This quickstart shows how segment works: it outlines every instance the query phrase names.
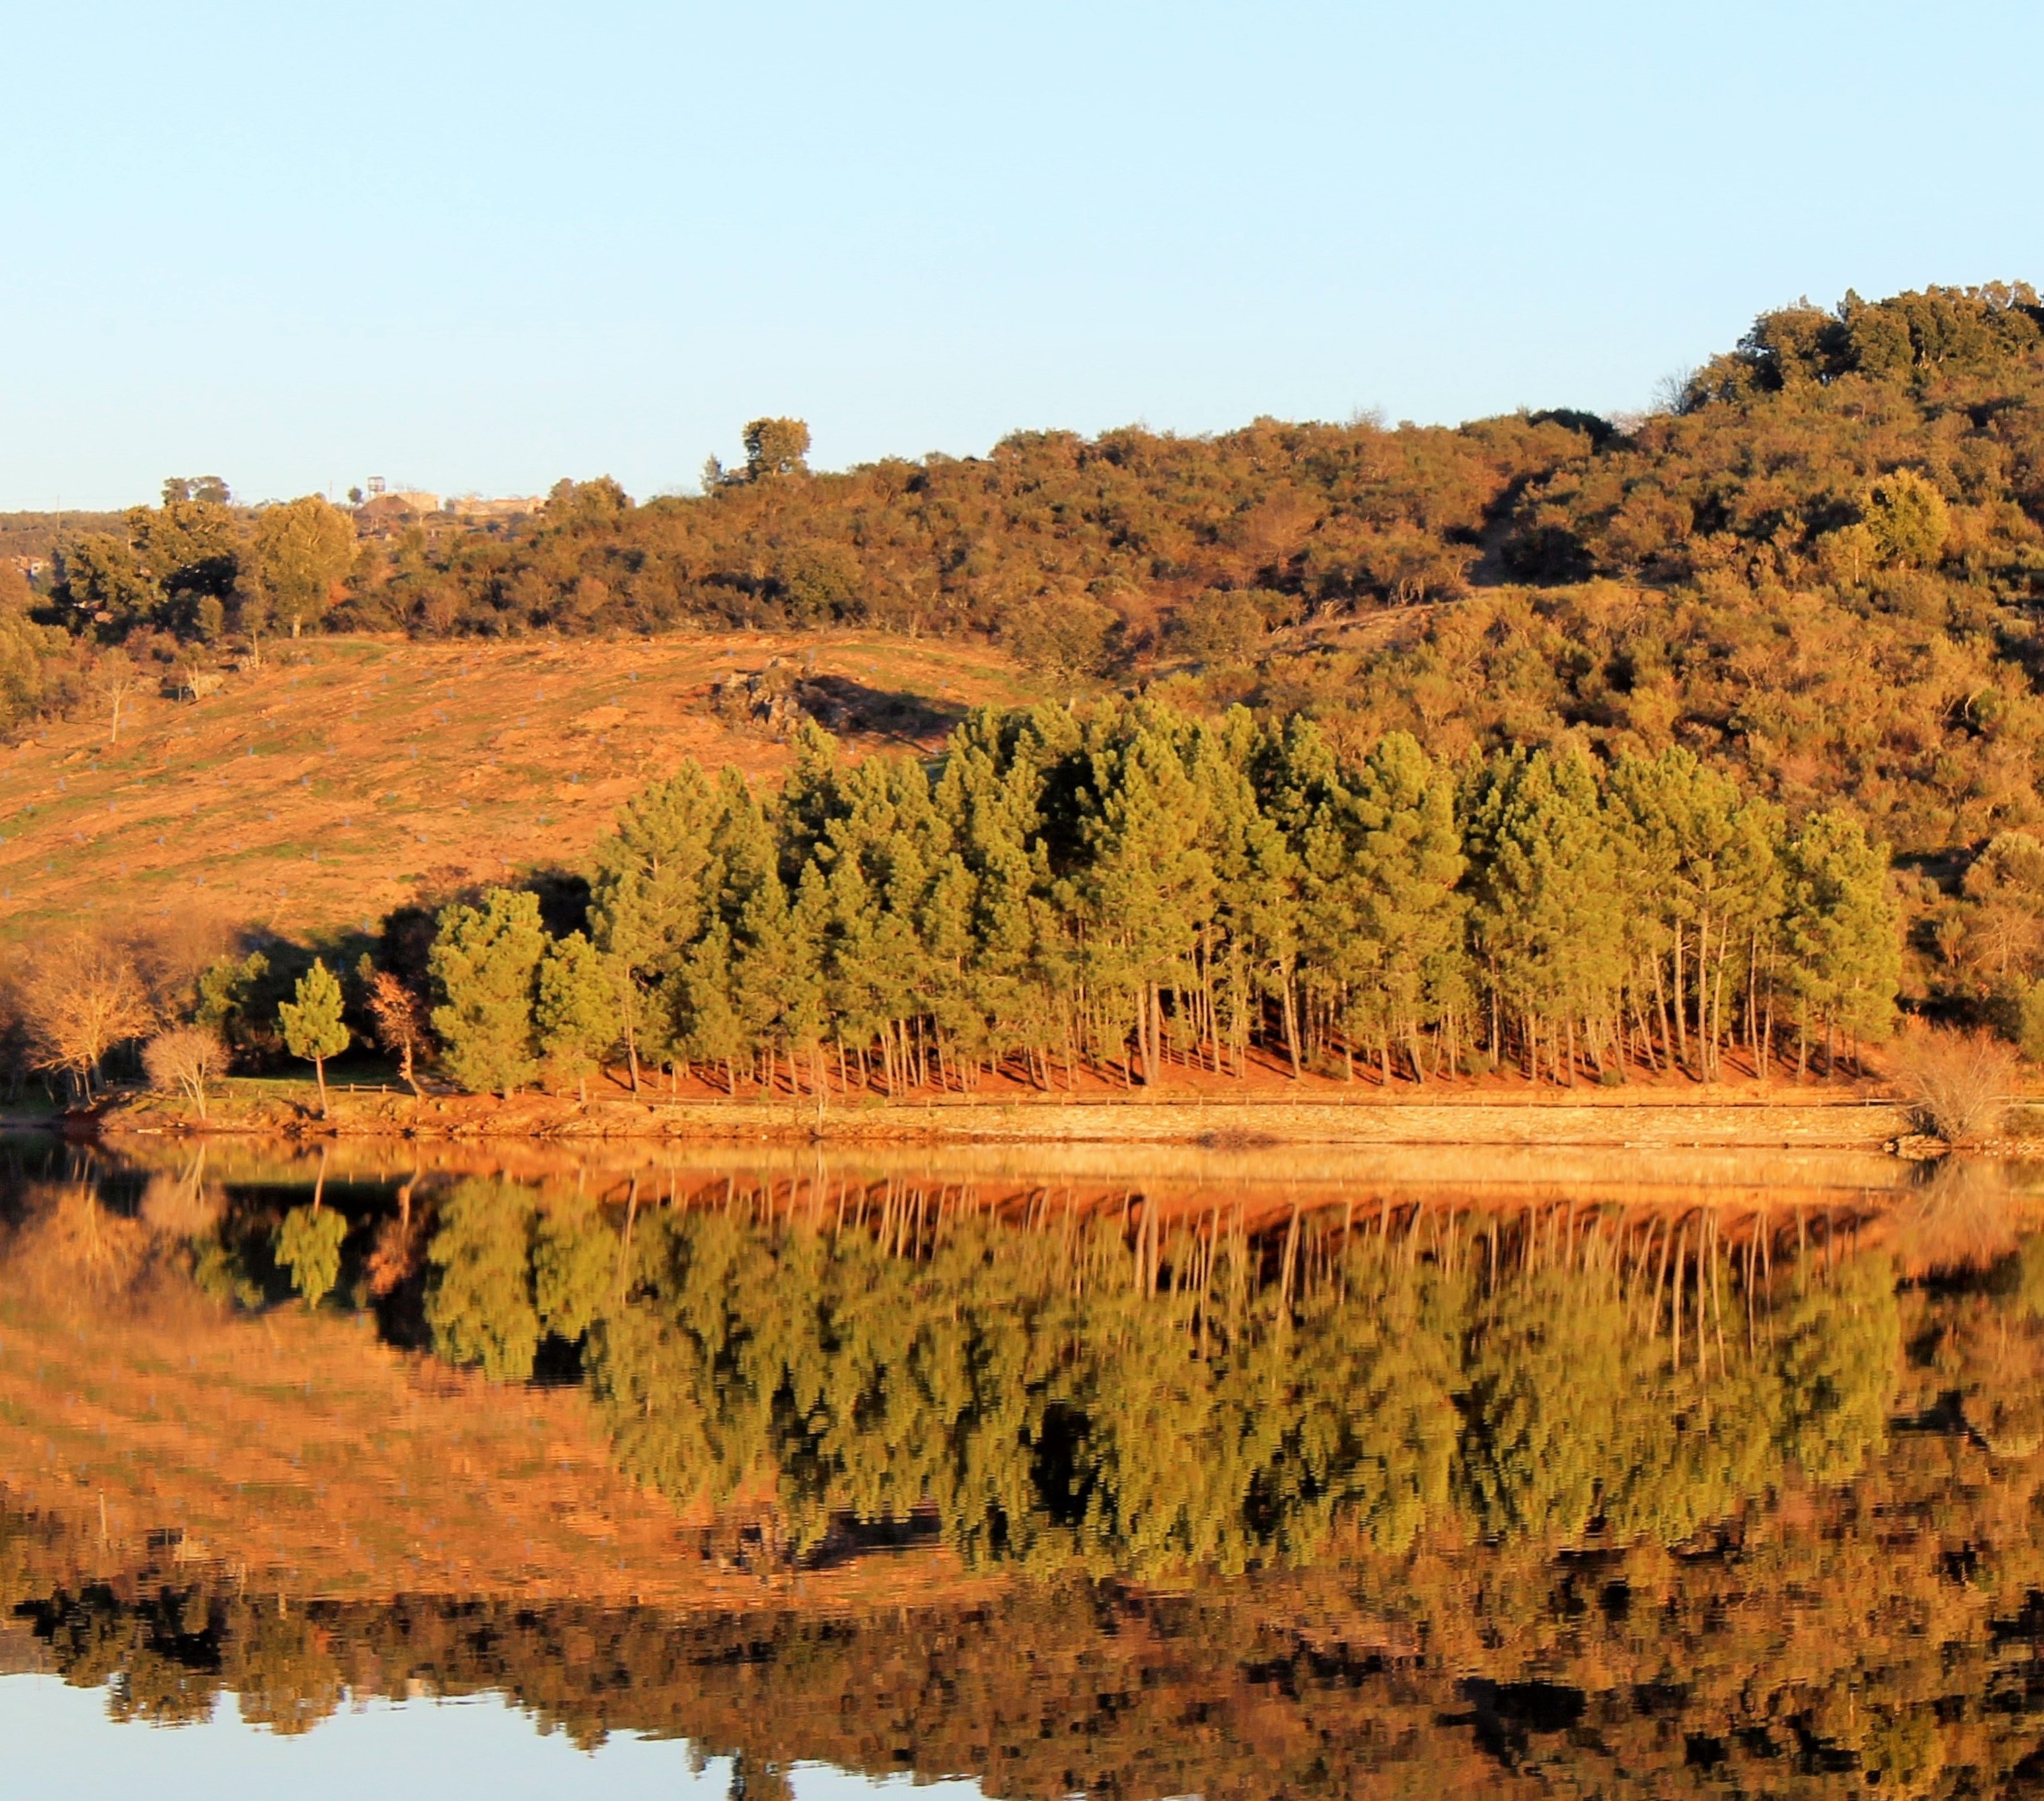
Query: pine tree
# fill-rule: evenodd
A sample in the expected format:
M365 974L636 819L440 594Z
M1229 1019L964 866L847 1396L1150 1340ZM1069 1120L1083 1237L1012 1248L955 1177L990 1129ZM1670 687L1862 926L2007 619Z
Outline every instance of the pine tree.
M1359 902L1354 927L1358 939L1377 947L1374 966L1362 981L1368 1010L1386 1032L1404 1040L1416 1081L1425 1080L1417 1032L1439 1022L1468 992L1462 953L1466 901L1458 887L1467 866L1455 814L1453 784L1407 733L1393 733L1372 751L1352 783L1352 866Z
M1468 834L1476 844L1478 883L1473 899L1472 926L1498 1005L1518 1022L1529 1078L1538 1078L1543 1041L1548 1067L1560 1080L1574 1081L1578 1027L1593 1012L1608 1015L1622 977L1623 905L1615 844L1602 812L1595 772L1579 752L1519 754L1496 760L1481 775L1469 813Z
M628 802L616 828L596 847L590 912L592 941L616 982L616 1012L635 1094L638 1092L641 1058L670 1054L678 1034L678 973L689 947L701 935L718 878L711 844L719 801L699 767L690 764Z
M1373 1052L1385 1081L1457 1069L1470 1027L1487 1026L1495 1053L1510 1041L1531 1077L1617 1078L1634 1058L1716 1077L1727 1045L1743 1039L1764 1070L1783 1001L1808 1031L1877 1031L1892 1004L1896 950L1881 851L1820 815L1785 852L1781 814L1682 749L1597 765L1577 747L1500 756L1452 776L1407 734L1392 732L1355 761L1304 717L1262 728L1243 709L1202 724L1149 699L976 714L955 733L935 778L914 758L880 755L846 766L826 734L804 733L793 774L770 801L729 770L714 785L689 770L636 801L599 853L591 943L575 934L548 949L531 897L494 893L483 909L449 908L432 958L451 1066L469 1087L524 1080L538 1046L565 1065L622 1039L628 1058L667 1051L723 1069L731 1093L742 1062L770 1089L784 1064L822 1100L829 1055L841 1081L967 1087L990 1067L1050 1086L1054 1053L1158 1081L1173 1056L1241 1074L1252 1041L1281 1047L1297 1076L1311 1058Z
M319 958L297 982L294 1001L281 1003L278 1012L286 1046L292 1055L313 1062L322 1118L328 1112L324 1075L324 1061L347 1050L351 1037L343 1020L344 1000L339 981Z
M1678 746L1650 757L1622 755L1608 773L1606 785L1627 900L1627 927L1633 965L1648 971L1641 997L1650 990L1673 1037L1670 1060L1689 1064L1693 1031L1695 1072L1706 1079L1716 1074L1727 990L1738 993L1741 968L1758 954L1763 923L1777 908L1775 841L1778 828L1770 812L1745 800L1734 783Z
M564 1073L574 1077L586 1103L587 1076L600 1069L604 1055L618 1039L620 1027L617 977L582 932L577 931L548 944L540 968L534 1017L540 1050Z
M1295 1078L1301 1070L1295 979L1300 956L1303 871L1293 839L1308 816L1293 792L1308 760L1324 747L1307 721L1294 721L1303 730L1274 739L1258 733L1246 709L1235 708L1216 733L1204 735L1197 769L1209 797L1204 838L1216 877L1216 935L1209 950L1217 1010L1224 1014L1236 1076L1242 1077L1256 1016L1272 996L1280 1000L1286 1050Z
M1785 858L1788 877L1783 933L1792 987L1807 1053L1809 1034L1820 1024L1826 1037L1827 1074L1835 1054L1835 1032L1880 1040L1890 1031L1900 971L1897 906L1888 877L1886 847L1870 844L1858 822L1837 812L1813 814L1788 843Z
M700 1063L724 1067L729 1089L733 1065L748 1047L732 993L733 950L730 929L721 919L716 919L685 954L676 978L676 1008L681 1051Z
M434 1010L431 1022L445 1046L445 1066L457 1083L471 1093L496 1092L507 1096L536 1073L534 1017L538 973L546 943L537 899L532 893L490 889L480 909L456 904L442 911L429 960L429 970L446 1000Z
M1089 724L1078 824L1087 861L1068 889L1085 922L1086 980L1120 1020L1130 1021L1147 1084L1162 1080L1162 994L1182 991L1191 983L1200 935L1212 918L1216 900L1213 866L1201 843L1205 826L1201 792L1190 778L1178 740L1191 737L1181 720L1153 705L1104 708Z

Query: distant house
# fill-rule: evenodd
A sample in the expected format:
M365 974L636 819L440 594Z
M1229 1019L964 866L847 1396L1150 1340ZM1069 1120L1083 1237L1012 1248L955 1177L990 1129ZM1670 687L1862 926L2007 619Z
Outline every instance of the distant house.
M446 510L457 518L469 520L505 520L518 518L537 511L545 504L544 497L487 497L467 496L450 498L446 503Z
M366 524L391 524L402 519L432 513L440 510L440 497L425 491L405 490L374 493L357 509L358 520Z

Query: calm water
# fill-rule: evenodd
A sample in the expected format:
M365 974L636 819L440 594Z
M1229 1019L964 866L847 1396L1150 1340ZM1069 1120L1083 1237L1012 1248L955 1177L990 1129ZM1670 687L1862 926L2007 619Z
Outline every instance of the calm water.
M2004 1793L2044 1777L2044 1248L2027 1170L1831 1157L1317 1156L1245 1145L1196 1151L867 1155L663 1150L654 1158L231 1145L92 1152L13 1146L0 1254L0 1720L13 1776L31 1788L195 1793L242 1776L319 1794L383 1778L410 1791L827 1795L911 1779L993 1796Z

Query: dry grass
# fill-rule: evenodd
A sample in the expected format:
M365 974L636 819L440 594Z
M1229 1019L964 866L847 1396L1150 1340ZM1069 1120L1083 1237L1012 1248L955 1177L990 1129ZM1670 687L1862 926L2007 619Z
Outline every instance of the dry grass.
M1967 1146L1996 1135L2006 1115L2008 1098L2017 1079L2017 1054L2012 1047L1984 1031L1963 1033L1929 1028L1910 1033L1899 1043L1890 1060L1898 1084L1916 1110L1923 1127L1954 1146Z
M785 639L752 633L620 641L530 639L502 644L420 644L392 637L307 640L197 702L150 696L135 702L113 745L103 718L90 713L0 750L0 939L21 941L87 923L128 929L149 920L308 931L336 929L453 885L578 862L626 797L688 758L766 776L786 762L785 745L712 705L713 685L783 655L805 662L867 727L846 737L853 755L885 747L932 748L947 721L975 704L1026 700L1029 684L1000 653L976 647L842 633Z

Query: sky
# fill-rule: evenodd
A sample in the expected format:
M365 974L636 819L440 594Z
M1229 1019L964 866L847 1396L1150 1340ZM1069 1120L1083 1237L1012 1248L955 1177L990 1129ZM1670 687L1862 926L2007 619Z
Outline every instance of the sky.
M1758 310L1797 299L2044 275L2044 186L2034 180L2034 79L2044 61L2044 6L1991 3L1463 4L950 0L943 4L402 3L358 7L18 2L0 9L0 509L121 505L152 498L168 474L221 474L246 501L344 490L373 475L444 493L521 494L607 472L637 495L694 490L709 455L737 461L743 423L766 413L805 417L820 468L933 451L970 455L1016 428L1222 430L1258 417L1451 421L1525 407L1642 409L1666 378L1731 344Z

